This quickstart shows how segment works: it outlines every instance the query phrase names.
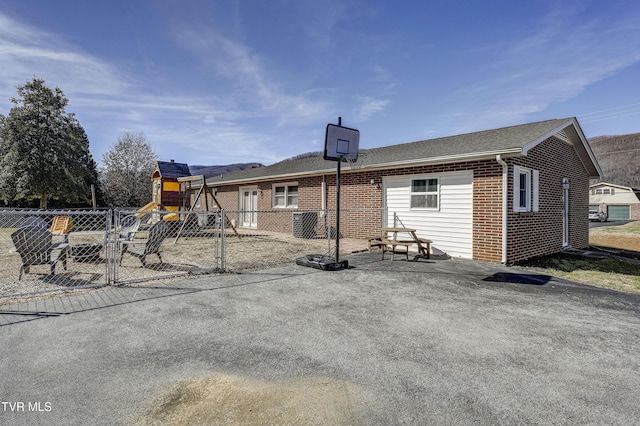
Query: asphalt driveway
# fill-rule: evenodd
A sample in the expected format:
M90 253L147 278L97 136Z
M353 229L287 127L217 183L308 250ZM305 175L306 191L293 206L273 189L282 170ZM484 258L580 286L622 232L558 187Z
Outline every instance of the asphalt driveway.
M116 288L42 302L5 307L0 312L0 424L80 424L129 424L148 421L155 408L171 409L191 401L201 417L190 417L192 423L233 424L239 418L230 409L254 413L246 419L281 419L280 423L359 424L636 424L640 415L640 297L598 289L548 277L517 274L518 270L473 261L439 260L413 262L380 260L378 255L361 254L350 258L353 269L327 273L297 266L239 275L215 276L138 287ZM216 388L225 389L225 400L199 399ZM306 399L297 399L282 389L298 389L309 394ZM213 386L197 388L179 385L204 380ZM263 393L247 392L247 383L259 383ZM244 383L240 391L233 395L232 383ZM279 388L280 400L264 390ZM294 417L278 417L278 410ZM254 397L242 406L241 398Z

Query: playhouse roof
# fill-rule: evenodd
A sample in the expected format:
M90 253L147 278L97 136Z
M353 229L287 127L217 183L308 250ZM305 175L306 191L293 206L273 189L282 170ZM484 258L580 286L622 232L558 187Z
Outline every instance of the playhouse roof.
M168 162L158 161L156 167L156 171L158 171L161 177L166 178L176 178L180 177L191 176L188 165L184 163L177 163L173 160Z
M357 162L352 165L352 169L365 170L404 167L417 165L446 163L490 159L500 155L504 158L527 155L528 151L550 137L556 135L574 146L586 169L592 177L601 175L601 170L576 119L572 118L564 118L471 133L369 149L361 149ZM284 178L310 174L335 172L336 166L334 161L325 161L321 155L282 161L266 167L244 170L208 179L207 182L215 185L253 181L264 179ZM344 165L343 170L348 171L351 167Z

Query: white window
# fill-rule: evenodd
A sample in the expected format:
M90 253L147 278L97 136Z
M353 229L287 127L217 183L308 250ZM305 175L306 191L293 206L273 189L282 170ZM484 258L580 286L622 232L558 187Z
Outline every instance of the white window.
M539 196L538 192L539 180L539 171L518 166L514 166L513 185L513 210L516 212L537 212L539 208L538 203Z
M297 183L289 183L287 184L281 184L273 186L273 208L298 208L298 187Z
M439 178L430 178L428 179L414 179L411 181L410 208L430 209L438 209L439 205Z

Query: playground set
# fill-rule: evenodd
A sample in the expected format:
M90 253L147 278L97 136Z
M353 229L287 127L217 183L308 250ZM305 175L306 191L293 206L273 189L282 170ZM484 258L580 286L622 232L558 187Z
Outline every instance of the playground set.
M182 222L179 229L178 236L189 220L195 216L188 215L180 215L179 212L208 211L220 211L222 208L215 195L208 186L204 175L191 175L188 165L184 163L176 163L173 159L168 162L158 161L152 176L153 191L152 196L152 201L138 210L137 216L141 218L154 211L171 212L162 214L161 220L172 222ZM231 222L227 220L227 226L233 229L234 233L238 235L237 231ZM198 226L203 227L209 225L206 223L198 223ZM198 191L194 194L196 187Z

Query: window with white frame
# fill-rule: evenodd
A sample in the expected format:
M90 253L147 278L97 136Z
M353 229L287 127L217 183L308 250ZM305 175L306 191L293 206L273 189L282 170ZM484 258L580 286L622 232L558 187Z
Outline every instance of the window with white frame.
M539 171L518 166L514 166L513 185L513 210L516 212L536 212L539 210L538 201L539 197L538 193L539 181Z
M298 208L298 187L297 183L288 183L286 184L279 184L273 186L273 208Z
M439 209L439 178L429 178L427 179L414 179L411 181L410 208L426 209Z

